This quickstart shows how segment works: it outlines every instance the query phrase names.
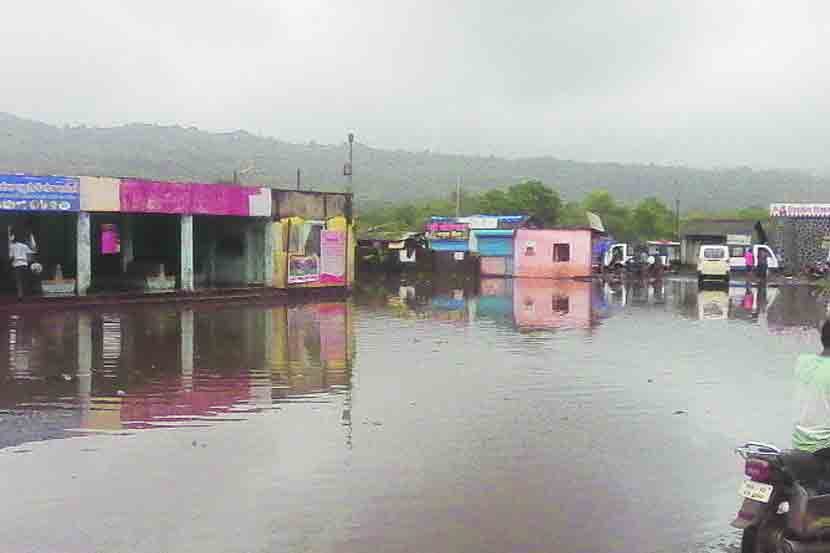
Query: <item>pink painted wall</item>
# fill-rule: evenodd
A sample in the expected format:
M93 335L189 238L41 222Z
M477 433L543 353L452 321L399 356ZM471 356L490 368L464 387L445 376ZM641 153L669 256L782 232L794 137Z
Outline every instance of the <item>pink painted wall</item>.
M580 229L560 229L544 230L518 229L514 237L514 276L521 277L556 278L565 278L585 276L591 276L591 231ZM553 262L553 255L554 243L566 243L570 245L570 262ZM535 243L535 255L527 255L526 250L529 241Z
M552 281L548 279L514 279L513 284L514 318L518 328L533 329L588 328L591 323L591 283L570 280Z
M145 213L223 215L250 216L250 197L260 195L260 188L198 183L181 183L145 180L141 179L122 179L120 187L120 206L122 212Z

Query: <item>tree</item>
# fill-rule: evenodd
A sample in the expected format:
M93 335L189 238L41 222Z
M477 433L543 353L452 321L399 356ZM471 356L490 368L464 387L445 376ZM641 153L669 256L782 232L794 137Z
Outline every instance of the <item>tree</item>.
M590 211L600 216L608 233L619 240L625 241L634 239L636 237L631 222L631 210L626 206L617 202L607 190L599 189L593 191L587 195L583 201L583 206L585 210Z
M516 214L524 214L534 217L546 225L554 225L558 223L562 205L561 199L555 191L547 187L540 180L526 180L509 188L507 192L508 202Z
M641 240L664 239L673 237L674 233L674 213L655 197L650 197L641 201L634 209L632 213L632 223L633 229L637 236Z

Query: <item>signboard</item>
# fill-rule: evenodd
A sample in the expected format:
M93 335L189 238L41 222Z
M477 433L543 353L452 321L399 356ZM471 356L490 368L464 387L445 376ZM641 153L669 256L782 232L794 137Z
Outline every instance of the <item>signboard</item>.
M123 212L243 216L271 216L270 190L264 188L198 183L183 183L145 180L139 179L122 179L119 191L120 210Z
M470 216L457 219L459 223L466 223L470 229L497 229L499 226L499 220L497 216Z
M588 219L589 225L591 229L600 232L605 232L605 228L600 216L590 211L586 211L586 215Z
M463 261L465 257L465 253L463 252L454 252L454 260L459 261Z
M182 183L177 183L141 180L137 179L122 179L120 190L120 204L122 212L184 214L190 213L190 186Z
M830 204L794 204L780 203L780 204L770 204L770 217L809 218L830 218Z
M746 246L751 245L751 235L741 234L727 234L726 239L726 243L729 245L739 245Z
M346 233L341 231L335 231L323 230L320 234L320 250L321 254L320 265L320 282L330 284L345 284L346 262Z
M288 263L288 275L287 280L289 284L316 282L320 280L319 260L317 256L310 256L290 255Z
M0 210L17 211L42 211L75 212L80 211L80 179L76 177L50 176L0 175Z

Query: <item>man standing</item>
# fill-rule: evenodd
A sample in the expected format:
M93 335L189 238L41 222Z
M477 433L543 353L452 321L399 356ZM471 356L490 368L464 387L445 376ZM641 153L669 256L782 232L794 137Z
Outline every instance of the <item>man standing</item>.
M35 253L29 246L24 243L15 235L12 239L9 249L9 254L15 279L18 301L22 301L26 281L28 277L28 271L30 256Z
M763 249L759 249L757 261L757 273L760 281L765 283L767 278L767 271L768 267L767 262L767 252Z
M821 329L821 340L823 348L820 354L806 354L799 356L795 369L796 389L795 399L796 403L796 418L792 437L794 449L815 453L821 450L824 457L830 447L830 321L825 321Z

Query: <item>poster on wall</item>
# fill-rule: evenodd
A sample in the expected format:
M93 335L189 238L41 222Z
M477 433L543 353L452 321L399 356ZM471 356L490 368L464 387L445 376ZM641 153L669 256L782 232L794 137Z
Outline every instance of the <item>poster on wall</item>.
M341 231L333 231L323 230L320 237L321 245L320 249L321 253L320 282L330 284L345 284L346 262L346 233Z
M4 210L25 211L52 211L77 212L80 208L80 180L76 177L48 176L8 175L0 175L0 209Z
M116 224L101 224L101 255L112 255L120 253L120 237L118 227Z
M288 283L291 284L317 282L320 280L320 270L318 256L307 256L289 255L288 272Z

